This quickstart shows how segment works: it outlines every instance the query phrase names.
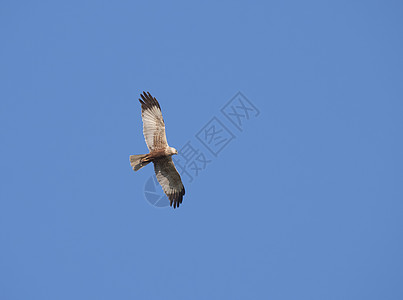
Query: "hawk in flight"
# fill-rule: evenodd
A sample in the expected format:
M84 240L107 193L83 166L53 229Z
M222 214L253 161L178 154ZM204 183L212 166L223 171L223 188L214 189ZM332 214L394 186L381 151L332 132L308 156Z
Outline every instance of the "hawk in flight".
M179 207L185 194L185 189L182 183L181 178L172 160L172 155L178 154L176 149L168 145L166 137L164 120L163 119L160 106L156 98L152 97L149 92L142 92L140 101L142 110L143 133L149 152L148 154L138 155L130 155L130 162L134 171L137 171L151 162L153 162L157 180L161 185L164 192L168 197L170 202L170 206Z

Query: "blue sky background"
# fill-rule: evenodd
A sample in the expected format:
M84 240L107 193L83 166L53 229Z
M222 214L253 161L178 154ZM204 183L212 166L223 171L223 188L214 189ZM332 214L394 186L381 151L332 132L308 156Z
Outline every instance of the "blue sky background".
M1 136L0 241L0 299L403 299L403 187L402 133L403 127L403 4L399 1L207 1L196 3L185 1L3 1L0 6L0 132ZM183 204L179 209L155 208L144 199L144 185L153 173L151 165L134 174L127 157L148 151L143 138L138 95L144 90L149 91L161 102L170 145L180 149L188 140L208 154L194 136L215 115L236 136L187 187ZM241 133L219 111L239 90L259 109L260 114L244 123Z

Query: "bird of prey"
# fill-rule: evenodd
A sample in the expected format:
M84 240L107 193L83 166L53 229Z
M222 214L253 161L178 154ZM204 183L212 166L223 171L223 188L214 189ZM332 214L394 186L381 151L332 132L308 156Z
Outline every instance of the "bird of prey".
M130 162L134 171L137 171L151 162L153 161L156 177L164 192L168 197L170 202L170 206L177 207L182 203L183 197L185 194L185 189L182 183L181 178L172 160L172 155L179 154L175 148L169 146L166 137L164 120L163 119L160 106L156 98L152 97L149 92L142 92L140 100L142 111L143 133L149 152L148 154L138 155L130 155Z

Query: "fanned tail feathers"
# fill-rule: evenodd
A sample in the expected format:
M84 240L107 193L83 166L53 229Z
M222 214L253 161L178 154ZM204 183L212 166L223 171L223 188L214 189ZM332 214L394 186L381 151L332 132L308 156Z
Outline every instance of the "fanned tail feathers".
M137 171L151 162L151 160L148 160L148 154L144 154L142 155L130 155L130 163L134 171Z

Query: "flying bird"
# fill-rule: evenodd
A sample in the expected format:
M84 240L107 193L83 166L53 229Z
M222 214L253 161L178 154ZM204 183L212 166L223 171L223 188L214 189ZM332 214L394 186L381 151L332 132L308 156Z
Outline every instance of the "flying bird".
M185 191L181 178L172 160L172 155L178 154L178 151L174 148L169 146L166 137L165 126L160 106L156 98L151 96L149 92L143 92L139 100L141 104L143 127L143 133L149 152L148 154L138 155L130 155L130 162L134 171L137 171L151 162L153 161L156 177L164 192L168 197L170 202L170 206L178 207L182 202Z

